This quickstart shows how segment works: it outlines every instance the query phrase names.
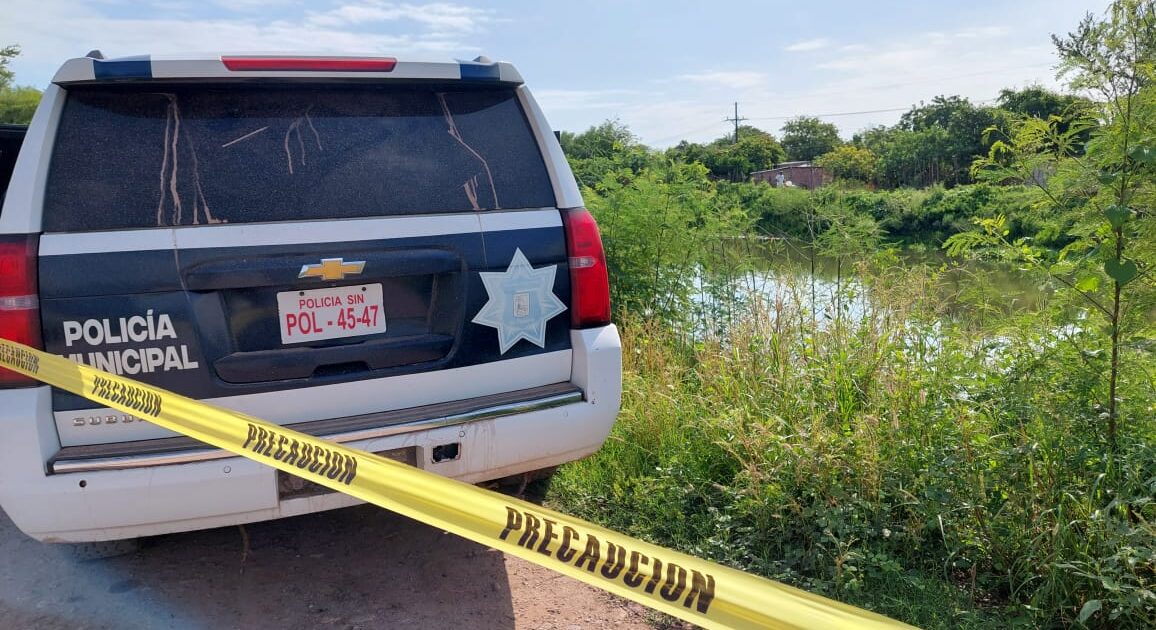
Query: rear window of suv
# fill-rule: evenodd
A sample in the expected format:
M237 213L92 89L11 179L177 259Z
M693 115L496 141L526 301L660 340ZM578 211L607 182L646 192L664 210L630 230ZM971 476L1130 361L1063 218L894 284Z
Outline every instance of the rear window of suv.
M50 232L126 229L214 223L241 223L459 212L504 208L549 207L555 204L549 177L534 137L513 88L474 89L442 85L261 85L229 86L155 85L70 87L54 147L46 191L43 225Z

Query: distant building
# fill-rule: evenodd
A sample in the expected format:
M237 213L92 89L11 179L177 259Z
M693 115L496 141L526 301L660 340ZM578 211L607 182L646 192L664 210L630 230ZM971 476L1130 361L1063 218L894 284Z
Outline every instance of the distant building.
M752 181L757 182L762 182L778 187L799 187L811 190L832 182L833 178L832 174L822 167L816 166L807 161L782 162L771 169L751 173Z

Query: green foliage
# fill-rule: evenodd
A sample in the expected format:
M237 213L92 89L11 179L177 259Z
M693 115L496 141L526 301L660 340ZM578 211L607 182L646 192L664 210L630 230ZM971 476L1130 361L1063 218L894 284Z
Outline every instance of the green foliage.
M939 243L955 234L972 230L975 219L1005 215L1012 238L1029 238L1039 246L1060 248L1072 240L1065 234L1071 226L1071 220L1040 212L1033 192L1023 186L998 186L982 183L948 189L938 186L920 190L908 188L875 191L852 188L829 194L825 188L819 196L827 195L826 207L840 207L839 211L856 214L878 226L882 237L891 241ZM814 194L804 189L771 187L765 184L720 184L718 190L730 206L743 208L754 218L761 233L773 236L810 240L831 226L822 215L816 224L808 223L808 217L817 202Z
M560 135L560 143L574 171L580 185L592 185L601 180L608 172L618 169L625 168L636 174L651 162L652 157L649 151L624 124L616 120L608 120L579 134L564 131Z
M871 151L877 158L874 171L874 181L886 188L923 187L940 184L950 187L973 182L970 168L975 158L988 155L1001 138L989 132L994 128L1001 127L1010 120L1033 116L1043 117L1060 116L1067 120L1077 118L1089 108L1091 102L1079 97L1054 93L1039 87L1030 87L1022 90L1003 89L999 98L1000 108L980 107L959 96L937 96L929 103L921 103L904 114L898 124L892 127L877 127L860 132L853 137L852 145ZM1083 124L1072 138L1078 152L1089 138L1090 128ZM1066 122L1060 129L1067 131Z
M580 134L560 132L560 143L577 181L580 186L592 186L601 181L607 174L625 168L635 174L654 162L655 157L624 124L616 120L609 120L592 127Z
M599 222L606 251L616 317L628 312L640 314L683 328L691 324L696 307L693 297L699 287L696 281L700 269L709 264L714 266L718 244L727 238L749 233L749 223L746 212L720 205L720 201L703 165L674 162L661 167L645 169L636 175L624 169L609 173L596 186L585 190L585 201Z
M1148 273L1156 266L1156 217L1149 211L1156 200L1156 153L1148 150L1156 145L1156 86L1152 85L1156 47L1156 9L1151 2L1116 0L1102 20L1088 16L1075 33L1055 40L1063 65L1075 87L1097 91L1106 97L1096 121L1089 112L1077 112L1070 117L1050 116L1047 120L1024 118L1013 121L1003 135L1008 139L994 143L987 157L975 163L976 176L995 182L1019 181L1030 185L1036 196L1036 207L1063 220L1069 241L1055 261L1050 263L1027 239L1012 236L1003 219L978 221L979 232L948 239L949 252L993 252L1046 270L1062 296L1089 313L1084 326L1101 333L1090 340L1100 372L1095 379L1105 412L1103 428L1107 442L1114 450L1119 432L1119 380L1129 361L1139 360L1133 349L1156 342L1156 329L1150 316L1156 306L1156 290ZM1087 133L1089 139L1081 146L1075 137Z
M896 127L890 128L879 127L867 130L855 136L854 143L871 151L878 156L876 178L879 183L888 188L908 187L926 187L951 177L953 167L948 157L950 149L950 139L946 130L936 125L916 131Z
M1120 384L1133 428L1122 438L1116 465L1107 469L1090 380L1098 367L1087 363L1082 349L1094 334L1051 326L1045 313L998 319L996 329L976 329L947 319L937 286L947 278L933 270L889 265L885 271L858 266L858 278L871 288L860 318L812 319L805 284L787 284L765 304L739 319L726 338L688 341L664 326L626 318L624 322L624 407L610 440L594 458L566 466L554 482L554 496L565 508L619 530L866 607L924 627L1070 625L1084 613L1086 624L1140 628L1156 624L1156 527L1155 395L1142 368L1130 370Z
M1151 69L1156 59L1156 5L1150 0L1115 0L1102 19L1089 12L1074 31L1065 36L1053 35L1052 40L1059 54L1061 71L1067 75L1073 89L1090 91L1102 97L1105 102L1115 102L1152 83Z
M31 121L32 116L39 102L41 95L40 91L31 87L17 87L13 85L14 74L9 67L10 62L20 54L20 47L16 45L11 45L0 48L0 124L26 124Z
M691 143L684 141L665 153L669 159L690 163L699 163L705 166L713 178L734 181L745 181L753 171L768 169L786 158L786 154L779 142L769 133L750 126L740 126L737 143L730 137L721 137L706 145Z
M593 126L580 134L564 131L560 133L560 144L568 158L575 159L608 158L638 145L638 140L626 125L616 120L607 120L597 126Z
M12 70L8 67L12 59L18 56L21 48L17 45L9 45L0 48L0 90L7 88L12 84L14 77Z
M997 100L999 108L1009 113L1022 117L1046 119L1052 116L1064 116L1075 110L1088 108L1093 104L1086 99L1075 95L1058 93L1037 85L1017 90L1013 89L1005 89L1001 90Z
M956 96L936 96L929 105L921 103L902 116L899 127L918 133L940 130L931 157L942 169L938 180L949 186L970 182L969 168L974 158L988 153L988 145L984 138L984 131L998 122L1000 118L998 111L992 108L973 106L968 99Z
M827 169L838 179L851 179L866 182L874 182L876 175L879 158L869 149L848 144L838 147L818 157L816 161L817 165Z
M6 87L0 89L0 123L21 124L29 124L41 98L41 91L31 87Z
M1003 95L1004 111L976 108L962 98L942 98L913 109L898 127L865 131L854 143L878 156L876 181L897 190L871 191L841 183L816 192L710 180L704 167L710 147L686 144L667 153L668 163L610 172L585 194L604 228L624 346L624 410L601 453L563 468L552 490L565 508L631 534L842 599L926 627L1156 627L1156 212L1156 87L1152 85L1153 2L1117 0L1103 19L1090 18L1056 46L1075 86L1104 96L1095 106L1029 89ZM750 287L774 274L775 292L752 298L713 278L743 276L745 261L727 254L766 244L753 233L752 218L760 234L799 238L834 259L835 287L817 290L817 259L809 255L810 274L748 273ZM1008 314L1009 293L975 260L962 269L905 265L884 240L944 239L950 254L990 255L1021 270L1040 291L1036 310ZM690 315L731 292L726 327L703 326Z
M833 123L826 123L814 117L801 116L785 123L782 128L783 134L782 144L790 160L812 160L831 151L843 143L838 134L838 129Z
M724 206L743 208L754 220L760 234L776 237L803 238L808 237L808 214L812 212L813 202L811 192L801 188L777 188L765 184L743 183L732 184L720 182L718 186L718 193L724 200Z

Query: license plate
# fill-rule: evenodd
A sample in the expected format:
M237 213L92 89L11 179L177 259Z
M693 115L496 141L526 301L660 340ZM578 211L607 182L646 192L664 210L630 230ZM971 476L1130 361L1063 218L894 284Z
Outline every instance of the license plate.
M385 332L386 328L383 306L383 292L381 284L352 286L277 293L278 311L282 344L293 344L314 341L367 335Z

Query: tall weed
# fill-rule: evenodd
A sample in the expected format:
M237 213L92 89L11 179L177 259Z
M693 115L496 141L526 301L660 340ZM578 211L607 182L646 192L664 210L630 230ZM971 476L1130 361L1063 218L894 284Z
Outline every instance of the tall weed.
M1121 384L1129 431L1115 460L1106 459L1087 371L1095 365L1081 359L1082 331L1051 325L1044 315L1002 317L983 328L946 317L934 269L860 266L857 272L869 289L860 317L829 310L817 319L803 281L767 301L750 304L724 335L687 337L652 319L622 319L625 359L623 411L607 445L594 457L565 467L556 480L553 497L567 508L626 532L931 627L1078 624L1148 627L1155 625L1156 463L1152 358L1139 355Z

